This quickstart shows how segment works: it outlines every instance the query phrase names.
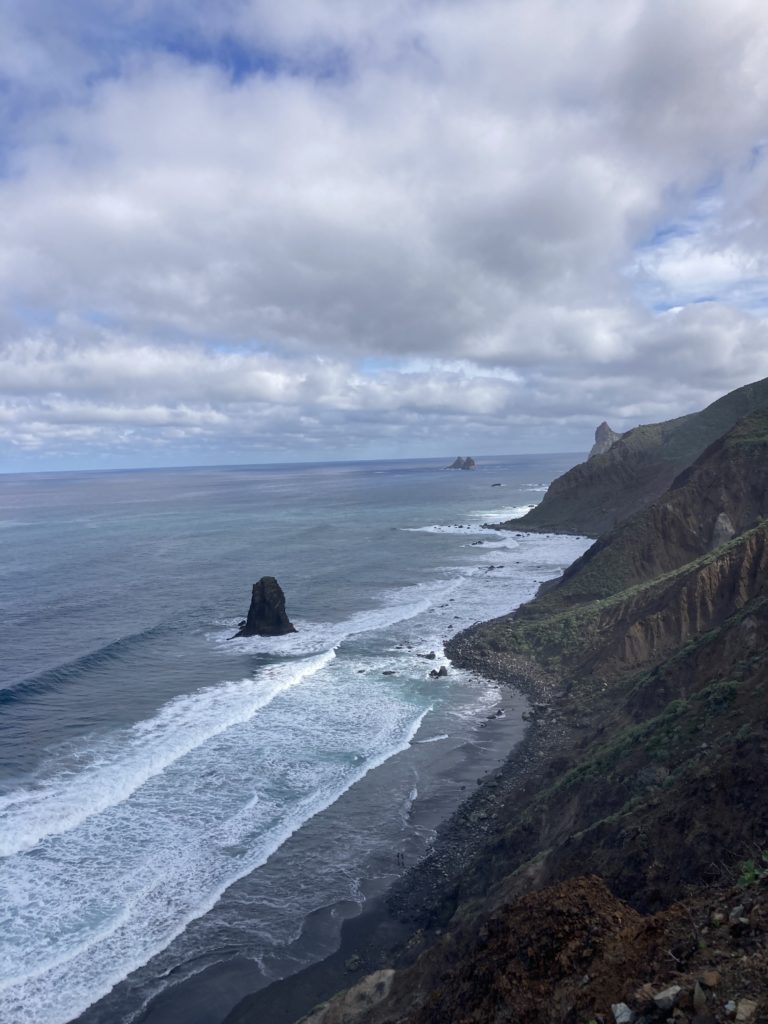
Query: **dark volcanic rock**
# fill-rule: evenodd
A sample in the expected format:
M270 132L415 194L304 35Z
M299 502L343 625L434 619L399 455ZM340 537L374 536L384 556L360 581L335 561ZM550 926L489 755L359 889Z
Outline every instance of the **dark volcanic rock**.
M472 457L467 457L465 458L458 456L451 465L447 467L448 469L471 470L475 469L476 463Z
M265 576L253 585L251 602L247 618L235 636L246 637L257 635L266 636L276 636L296 632L295 626L288 619L285 608L285 597L281 587L274 577Z

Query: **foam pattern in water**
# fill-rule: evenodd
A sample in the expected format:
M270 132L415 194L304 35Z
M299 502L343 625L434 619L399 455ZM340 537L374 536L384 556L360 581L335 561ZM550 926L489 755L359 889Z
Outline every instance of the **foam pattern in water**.
M533 596L539 583L561 571L585 546L580 539L496 533L480 528L483 522L523 515L529 506L513 506L466 513L461 522L409 527L454 564L431 565L429 579L364 595L374 607L342 615L337 623L297 619L299 633L279 638L231 639L235 621L222 623L206 640L223 678L234 674L232 664L253 666L252 674L176 696L138 721L78 739L65 760L60 751L0 797L0 1020L19 1024L65 1024L138 967L174 970L206 952L206 927L189 924L216 918L208 913L229 886L251 874L301 826L331 804L366 774L415 742L435 744L419 750L438 751L451 730L495 700L489 690L465 685L463 674L452 669L448 682L429 680L429 671L445 663L443 639L472 621L502 614ZM302 918L265 912L261 944L288 941ZM411 784L400 797L403 822L407 822L419 787ZM250 906L241 918L252 934L262 926ZM428 717L420 738L415 736L431 707L443 701L441 714ZM357 881L351 861L345 892L354 893ZM324 894L312 889L305 909L313 909ZM316 885L319 874L300 882L306 890ZM341 851L338 870L347 871Z
M241 720L218 730L180 756L162 756L162 732L152 732L166 767L128 793L114 788L115 764L109 766L105 796L94 764L78 784L83 795L91 785L99 812L83 815L76 826L70 817L64 832L58 815L32 852L5 858L0 884L0 1019L20 1024L58 1024L69 1019L177 936L190 921L211 908L226 887L261 864L302 822L332 802L358 778L410 742L428 708L398 699L381 686L371 686L361 677L329 671L329 657L285 670L282 687L257 708L247 682L219 688L233 711L233 687L240 685ZM197 708L197 725L216 713L214 691ZM301 698L291 688L306 681ZM43 831L41 813L37 813L37 831ZM126 759L127 771L135 771L135 764Z

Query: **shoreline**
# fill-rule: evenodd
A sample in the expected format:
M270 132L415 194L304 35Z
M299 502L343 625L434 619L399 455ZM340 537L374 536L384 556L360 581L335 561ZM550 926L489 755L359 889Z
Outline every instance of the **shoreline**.
M528 731L525 718L531 711L523 694L481 676L477 685L496 687L494 705L480 709L462 729L463 739L442 758L438 759L411 807L411 842L405 867L394 866L386 876L360 878L364 901L356 904L347 900L318 908L305 918L299 938L269 960L268 972L286 971L280 980L269 979L255 961L239 955L208 966L160 992L135 1017L136 1024L220 1024L247 998L260 997L270 1001L272 990L284 985L293 995L276 997L288 1006L301 1004L301 1013L275 1016L275 1020L292 1021L303 1014L307 999L314 1006L316 992L325 992L329 984L334 992L367 972L368 963L378 960L384 950L409 937L411 926L394 918L386 903L393 888L421 862L446 821L450 820L481 780L489 778L510 753L523 742ZM98 1002L70 1023L87 1024L98 1007ZM356 954L365 966L350 972L344 963ZM372 946L365 938L374 933L377 938ZM411 870L407 861L419 858ZM296 970L297 960L306 962ZM417 737L411 744L420 745Z
M539 786L543 778L542 769L554 752L564 749L582 727L577 723L567 723L552 709L559 696L557 685L528 663L520 663L511 675L509 665L480 663L462 650L462 632L446 642L446 653L455 666L470 670L499 685L500 693L522 694L530 704L525 732L493 771L477 781L477 785L439 825L433 842L423 858L392 884L386 892L365 905L361 914L343 924L339 948L330 956L243 998L225 1018L221 1024L294 1024L320 1004L375 970L387 967L399 968L413 963L438 935L454 909L445 892L450 892L450 879L461 872L462 865L487 842L494 830L496 807L517 791L522 795ZM146 1024L166 1024L157 1020Z
M354 895L307 912L298 937L284 946L275 945L262 962L249 958L247 945L233 943L219 950L224 958L214 963L204 957L179 961L167 974L155 974L156 992L142 1008L136 1000L131 1008L133 1024L215 1024L235 1019L241 1005L259 1000L259 1021L291 1024L321 1000L350 985L380 964L400 959L406 942L410 953L420 953L424 946L410 941L418 927L414 921L434 918L434 902L440 889L434 873L461 861L462 851L487 840L495 801L511 775L526 776L544 737L539 714L527 705L527 697L541 702L547 695L524 675L510 679L508 672L489 671L489 666L461 661L452 650L465 631L474 628L470 624L457 634L443 634L446 653L457 669L466 670L491 696L492 705L478 700L477 707L451 732L452 746L445 757L415 760L424 770L409 817L410 839L398 845L407 857L395 865L395 843L377 861L360 862L361 872L356 878L363 900ZM106 1024L110 1009L99 1005L113 996L114 989L68 1024ZM411 740L410 748L441 737L417 738ZM378 796L387 801L386 773ZM131 975L118 984L130 993ZM421 784L434 779L441 778L438 786ZM515 712L496 716L498 707ZM249 913L258 915L258 905L254 903ZM293 833L300 833L312 818ZM537 563L530 571L542 571Z

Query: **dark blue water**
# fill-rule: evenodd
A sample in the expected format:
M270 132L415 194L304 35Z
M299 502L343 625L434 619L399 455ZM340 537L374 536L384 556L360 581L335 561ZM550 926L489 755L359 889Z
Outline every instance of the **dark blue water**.
M477 472L448 472L432 461L11 476L0 477L0 623L0 1019L20 1024L63 1024L112 991L91 1013L93 1021L128 1022L168 982L238 953L264 968L295 940L308 914L335 901L361 900L361 886L394 843L414 840L410 810L443 758L466 741L468 722L497 698L488 686L456 671L437 686L427 671L442 662L442 641L455 629L513 608L584 549L579 539L488 535L478 528L538 500L547 482L577 460L570 455L481 460ZM247 609L251 584L265 573L279 577L298 634L274 639L229 640ZM417 656L431 650L438 654L432 663Z

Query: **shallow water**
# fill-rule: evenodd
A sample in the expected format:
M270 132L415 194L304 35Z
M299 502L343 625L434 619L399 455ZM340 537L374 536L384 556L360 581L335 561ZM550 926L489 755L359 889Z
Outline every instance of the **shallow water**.
M106 995L87 1015L88 1020L124 1024L169 984L236 954L250 958L267 976L284 971L286 957L311 955L296 942L308 917L322 907L359 902L372 879L391 876L395 848L415 857L429 839L428 815L413 813L418 802L439 801L442 765L459 756L479 718L499 700L495 688L456 670L437 684L427 673L443 662L442 641L451 631L512 609L582 552L585 542L576 538L488 534L479 524L522 512L575 457L542 456L483 460L474 473L450 472L430 461L0 477L2 662L0 669L0 1017L18 1024L63 1024ZM284 638L229 639L246 610L252 582L264 573L279 577L297 633Z

